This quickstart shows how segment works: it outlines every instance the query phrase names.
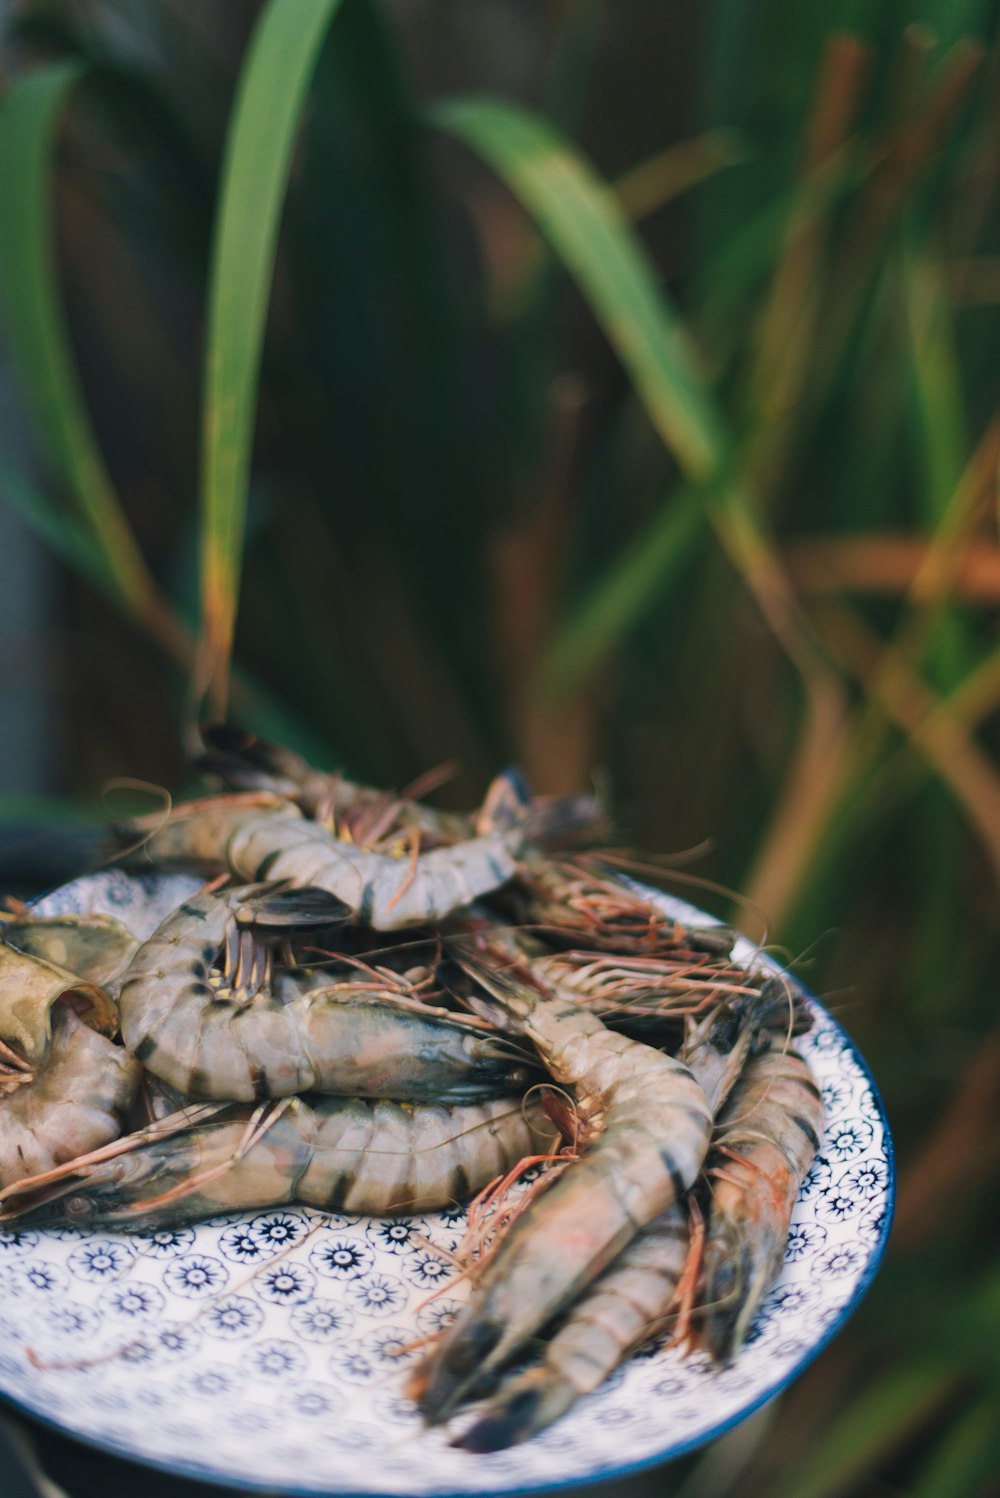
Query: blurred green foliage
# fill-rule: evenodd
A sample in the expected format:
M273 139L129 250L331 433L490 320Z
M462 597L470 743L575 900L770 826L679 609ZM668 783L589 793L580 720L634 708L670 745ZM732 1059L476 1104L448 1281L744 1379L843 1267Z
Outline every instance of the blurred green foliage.
M458 760L455 801L470 801L499 761L516 757L541 790L575 789L597 768L608 776L626 842L673 853L709 840L697 877L746 892L739 917L790 955L862 1043L886 1097L902 1160L900 1211L892 1252L869 1303L754 1437L738 1433L663 1475L664 1493L986 1495L998 1466L999 1314L991 1206L1000 1173L1000 1043L995 1000L1000 833L997 471L1000 452L998 7L970 0L796 6L785 0L715 0L662 75L686 103L687 128L602 175L579 142L608 151L596 109L609 37L653 25L643 11L576 0L540 5L545 77L529 101L487 95L472 76L453 97L423 99L409 78L413 37L375 0L290 0L200 8L22 1L10 22L0 128L0 282L7 334L39 442L35 473L0 471L0 488L70 569L66 605L86 683L73 711L79 791L112 769L178 781L182 741L206 706L375 780L401 783L440 760Z

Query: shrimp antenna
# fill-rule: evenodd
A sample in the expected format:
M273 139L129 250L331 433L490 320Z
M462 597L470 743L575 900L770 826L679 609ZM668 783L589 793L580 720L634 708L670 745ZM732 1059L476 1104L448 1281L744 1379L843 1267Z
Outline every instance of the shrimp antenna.
M757 902L729 886L704 876L671 868L665 868L659 863L640 858L627 850L613 849L602 850L593 854L582 856L580 861L597 861L628 872L655 876L664 881L700 889L723 896L760 923L762 934L756 945L761 946L766 939L768 928L767 916Z

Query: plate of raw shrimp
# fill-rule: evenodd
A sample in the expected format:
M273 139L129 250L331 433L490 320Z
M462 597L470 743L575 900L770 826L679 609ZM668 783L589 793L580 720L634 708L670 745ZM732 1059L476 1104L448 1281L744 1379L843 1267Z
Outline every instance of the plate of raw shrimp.
M0 1395L27 1413L102 1449L180 1475L249 1489L309 1493L503 1493L612 1478L672 1458L717 1436L785 1388L834 1336L872 1281L887 1239L894 1190L890 1133L867 1067L840 1026L767 957L682 901L617 879L614 886L688 935L726 978L725 1025L700 1003L681 1020L683 1064L655 1042L640 1001L628 1035L552 1003L548 986L643 969L634 951L582 961L574 949L512 954L506 928L486 932L479 911L441 961L448 1008L429 1005L426 951L408 968L350 956L365 979L336 997L366 1041L349 1055L352 1078L379 1053L360 1098L317 1093L313 1037L284 1088L277 1075L289 1052L282 1032L245 1068L245 1033L226 1009L224 1036L186 1012L166 1023L147 993L167 949L188 974L169 1002L218 1007L237 991L241 1017L266 998L273 1020L328 1039L330 996L296 970L282 976L258 938L268 920L273 954L303 902L270 884L206 885L204 875L113 869L77 880L35 904L30 921L110 917L128 949L125 980L92 987L119 1001L129 1054L141 1068L159 1063L164 1097L139 1122L137 1149L112 1142L74 1152L85 1164L39 1171L0 1199ZM409 1066L438 1036L374 1038L357 992L390 973L392 1023L439 1026L444 1051L425 1092L386 1102L385 1053ZM744 1230L749 1188L761 1178L790 1205L777 1242L757 1245L775 1226L749 1208L753 1294L738 1312L732 1265L719 1246L728 1203ZM758 1013L764 993L780 1015L764 1042L734 1022L746 992ZM71 1004L96 1034L113 1028L84 983ZM221 1114L200 1074L230 1067L234 1080ZM305 920L317 929L331 917L310 879ZM547 1299L552 1277L580 1283ZM497 884L511 877L493 845ZM394 872L420 866L404 849ZM204 932L220 909L219 939ZM768 1135L775 1110L785 1133Z

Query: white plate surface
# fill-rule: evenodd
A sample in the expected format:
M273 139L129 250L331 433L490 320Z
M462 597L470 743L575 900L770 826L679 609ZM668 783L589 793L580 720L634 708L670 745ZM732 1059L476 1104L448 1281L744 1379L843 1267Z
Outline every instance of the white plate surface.
M549 1431L511 1451L481 1457L450 1448L445 1434L425 1430L401 1390L414 1354L399 1358L396 1350L440 1328L465 1298L448 1255L463 1233L463 1212L394 1220L352 1218L295 1207L230 1216L152 1236L70 1231L0 1233L0 1394L24 1411L102 1449L182 1475L247 1488L313 1494L502 1494L609 1478L675 1456L712 1438L757 1408L802 1371L853 1310L874 1274L888 1235L894 1189L891 1142L881 1104L857 1051L829 1015L814 1003L816 1024L799 1044L824 1092L826 1122L819 1153L796 1207L782 1274L735 1362L720 1372L703 1357L656 1349L641 1354ZM38 902L40 912L99 911L117 916L139 936L147 936L197 883L182 877L130 877L118 871L80 879ZM691 906L656 895L680 919L692 919Z

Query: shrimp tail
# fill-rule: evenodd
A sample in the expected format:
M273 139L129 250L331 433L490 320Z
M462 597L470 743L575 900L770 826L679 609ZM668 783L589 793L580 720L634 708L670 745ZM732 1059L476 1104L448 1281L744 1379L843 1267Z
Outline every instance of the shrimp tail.
M610 823L606 809L598 796L590 793L556 797L536 798L526 825L526 840L534 847L548 852L586 848L606 839L610 831Z
M544 850L564 849L590 843L607 831L607 819L604 807L595 795L586 794L552 797L532 797L521 771L511 766L492 781L475 820L476 834L519 831L525 844Z
M467 952L461 943L452 944L451 956L437 966L437 976L444 986L476 1015L503 1031L522 1033L523 1023L537 1002L539 994L543 992L526 969L517 969L516 976L493 970ZM460 975L472 980L471 984L461 982Z
M452 1445L478 1454L493 1453L524 1442L559 1419L577 1401L578 1393L569 1381L553 1381L544 1365L522 1374L509 1392L494 1400L487 1412L463 1433L452 1441Z
M771 1277L767 1267L757 1262L747 1241L737 1242L733 1234L720 1234L710 1239L705 1249L704 1268L704 1306L702 1311L701 1334L708 1352L716 1363L723 1366L731 1362L744 1340L760 1297L757 1285L766 1286Z
M487 835L494 832L504 832L524 826L531 814L532 802L530 790L522 773L517 767L509 767L491 781L481 806L475 817L474 829L477 835Z
M315 887L295 888L282 883L266 883L246 887L234 917L240 926L286 933L309 930L344 924L352 919L352 908L334 894Z
M227 785L239 790L269 790L292 799L297 795L311 772L305 761L293 751L241 729L224 724L204 725L199 732L204 748L194 761L198 769L218 777Z

